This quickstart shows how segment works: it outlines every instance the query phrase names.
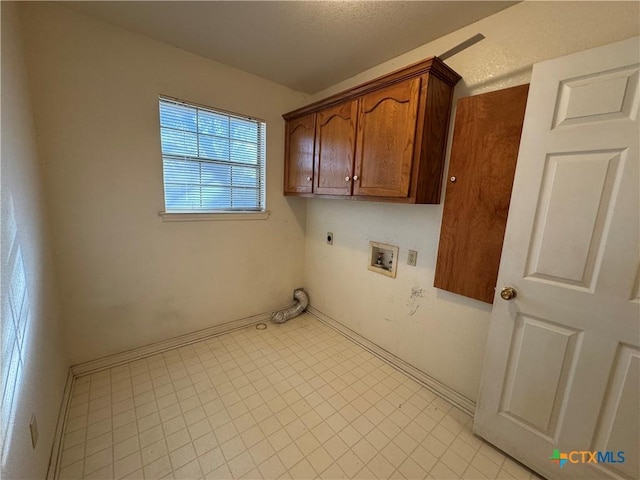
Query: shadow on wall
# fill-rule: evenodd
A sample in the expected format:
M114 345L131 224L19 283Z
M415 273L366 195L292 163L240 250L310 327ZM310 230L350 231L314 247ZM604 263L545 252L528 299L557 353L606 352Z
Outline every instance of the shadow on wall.
M499 75L492 76L480 82L467 84L463 77L456 87L455 91L454 106L457 99L459 98L481 93L485 91L491 91L518 84L517 79L521 78L521 83L525 83L529 82L533 66L532 64L512 70L507 71ZM455 117L455 112L453 112L451 119L453 121Z

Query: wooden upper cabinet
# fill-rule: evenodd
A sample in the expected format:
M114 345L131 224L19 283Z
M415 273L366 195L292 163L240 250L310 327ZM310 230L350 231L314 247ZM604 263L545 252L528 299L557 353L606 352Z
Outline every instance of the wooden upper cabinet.
M355 145L357 110L357 102L355 100L322 110L317 113L317 118L315 146L315 163L314 192L318 194L350 195L352 191L352 183Z
M460 77L436 56L283 115L287 125L287 146L300 139L290 138L302 120L308 126L312 124L308 116L315 114L315 161L312 175L301 174L301 164L308 165L308 150L287 147L285 154L285 195L313 196L320 195L341 198L409 203L439 203L447 135L453 89ZM303 188L297 182L309 177L313 178L313 188Z
M434 283L435 287L453 292L489 303L493 302L517 159L526 106L529 84L469 97L458 100L438 252Z
M360 101L358 117L358 133L357 137L354 194L388 197L408 197L409 191L416 133L416 125L421 78L417 77L366 95Z
M313 183L314 153L314 146L316 114L312 113L301 117L286 123L285 138L285 166L284 193L312 193Z

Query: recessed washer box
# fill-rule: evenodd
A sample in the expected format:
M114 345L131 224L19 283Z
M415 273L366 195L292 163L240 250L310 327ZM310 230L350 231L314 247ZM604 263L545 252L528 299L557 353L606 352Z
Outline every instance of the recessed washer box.
M374 272L379 273L392 278L396 277L397 264L399 249L399 247L391 245L370 241L370 257L368 269Z

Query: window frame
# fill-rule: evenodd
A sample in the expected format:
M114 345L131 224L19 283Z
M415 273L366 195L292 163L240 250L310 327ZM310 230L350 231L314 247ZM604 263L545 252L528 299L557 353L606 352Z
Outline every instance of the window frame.
M208 106L167 95L161 94L157 96L158 104L158 128L162 166L164 210L158 212L163 221L192 221L215 220L259 220L266 219L271 215L267 208L266 175L267 158L266 133L267 122L259 118ZM180 105L200 111L228 117L229 121L233 118L254 122L257 126L257 164L247 164L248 167L255 167L257 171L257 184L258 206L248 208L196 209L167 209L167 195L166 160L176 159L193 162L198 165L207 164L238 166L243 167L244 165L234 162L203 157L199 148L200 137L207 135L199 131L197 125L194 133L198 145L197 156L182 154L165 153L163 146L163 128L168 128L162 125L161 110L163 102ZM225 138L231 143L233 139L229 130L227 137L218 137ZM231 190L234 186L233 179L227 187Z

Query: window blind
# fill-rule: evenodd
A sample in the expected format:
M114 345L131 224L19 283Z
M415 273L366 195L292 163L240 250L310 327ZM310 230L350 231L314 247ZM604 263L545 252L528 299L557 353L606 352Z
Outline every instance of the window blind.
M266 124L261 121L160 96L160 124L164 182L165 208L167 212L265 211L265 200Z

